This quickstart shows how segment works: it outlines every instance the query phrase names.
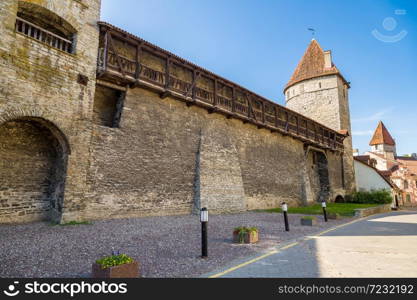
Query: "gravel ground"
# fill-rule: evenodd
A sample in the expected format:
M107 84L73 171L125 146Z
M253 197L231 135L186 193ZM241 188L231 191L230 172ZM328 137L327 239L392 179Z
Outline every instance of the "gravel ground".
M201 252L201 242L199 217L195 215L139 218L96 221L91 225L53 226L45 222L17 225L0 225L0 277L91 277L91 263L100 257L108 255L114 250L127 254L140 261L142 277L195 277L214 270L234 260L259 253L284 242L302 237L351 220L350 218L331 220L326 224L320 215L318 225L313 227L299 226L301 215L289 214L290 232L285 232L282 215L274 213L247 212L238 214L220 215L210 215L209 220L209 259L198 258ZM232 244L232 230L239 226L257 226L260 231L260 242L253 245Z

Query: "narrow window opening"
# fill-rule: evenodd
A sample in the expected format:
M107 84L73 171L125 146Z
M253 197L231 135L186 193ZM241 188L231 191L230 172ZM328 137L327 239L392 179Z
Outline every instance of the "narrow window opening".
M55 48L68 53L75 53L75 39L76 31L69 23L54 13L41 6L32 3L19 1L18 11L16 18L15 31L36 40L51 47Z
M93 113L93 120L96 124L113 128L119 128L123 111L124 101L126 93L122 91L98 85L97 84L95 95Z

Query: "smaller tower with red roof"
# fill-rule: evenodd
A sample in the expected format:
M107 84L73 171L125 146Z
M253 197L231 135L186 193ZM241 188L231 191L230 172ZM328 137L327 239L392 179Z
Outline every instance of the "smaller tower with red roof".
M396 146L395 141L390 134L382 121L380 121L369 144L371 147L371 152L382 154L387 159L394 160L396 156Z

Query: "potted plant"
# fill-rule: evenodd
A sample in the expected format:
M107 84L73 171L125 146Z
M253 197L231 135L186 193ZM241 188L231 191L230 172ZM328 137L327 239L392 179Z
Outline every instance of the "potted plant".
M306 226L313 226L317 224L317 218L314 216L303 216L301 219L301 225Z
M132 258L124 254L113 254L113 255L102 258L93 263L92 268L92 274L93 278L139 278L139 263Z
M241 244L245 243L247 244L254 243L258 242L259 238L259 232L258 228L254 227L247 227L241 226L243 227L238 227L234 229L233 234L233 242L236 243L241 243Z

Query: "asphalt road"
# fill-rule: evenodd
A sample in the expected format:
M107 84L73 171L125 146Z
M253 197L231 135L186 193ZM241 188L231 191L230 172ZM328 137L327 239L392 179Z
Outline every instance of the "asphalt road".
M305 239L271 251L260 257L252 257L206 275L217 277L271 277L275 278L288 277L417 277L417 211L400 211L373 216L350 223L319 235L309 237Z

